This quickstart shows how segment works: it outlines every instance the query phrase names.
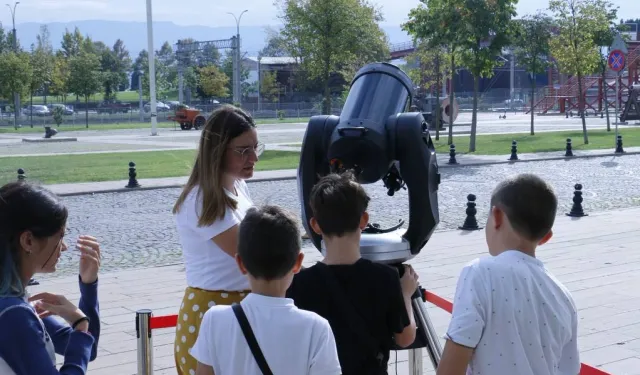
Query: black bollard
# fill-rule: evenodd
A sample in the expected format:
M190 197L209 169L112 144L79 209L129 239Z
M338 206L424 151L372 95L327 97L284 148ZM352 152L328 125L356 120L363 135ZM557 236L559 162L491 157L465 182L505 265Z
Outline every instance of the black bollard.
M569 118L569 112L567 111L565 111L565 118Z
M582 193L582 184L577 184L573 187L575 188L573 200L573 204L570 212L565 215L572 217L578 217L589 216L584 213L582 205L583 200Z
M132 161L130 162L129 163L129 180L128 185L124 186L127 188L136 188L141 187L136 178L137 176L135 165L136 164Z
M513 161L514 160L518 160L517 151L517 141L515 140L512 141L511 151L511 155L509 159L509 160Z
M622 135L618 135L617 138L616 142L616 146L615 153L624 153L623 146Z
M567 138L566 143L566 150L565 157L570 157L574 156L572 152L572 142L570 138Z
M447 164L459 164L456 159L456 153L455 146L456 145L452 144L450 146L450 153L449 151L450 158Z
M17 171L18 176L17 177L18 181L22 181L26 179L25 171L21 168L20 167Z
M466 197L468 198L466 213L466 218L463 224L459 229L464 230L477 230L481 229L478 224L476 217L477 210L476 209L476 197L474 194L470 194Z

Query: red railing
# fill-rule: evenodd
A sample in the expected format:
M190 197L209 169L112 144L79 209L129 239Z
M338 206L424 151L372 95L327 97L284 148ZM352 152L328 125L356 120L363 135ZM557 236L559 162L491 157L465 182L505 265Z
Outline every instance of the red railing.
M153 350L151 338L151 332L156 329L171 328L177 326L178 315L168 315L155 317L151 316L151 310L141 310L137 312L136 323L136 328L138 339L138 375L149 375L153 374L152 354ZM429 291L425 291L424 295L424 299L428 302L452 314L453 306L452 302ZM580 375L613 375L583 363L581 367Z

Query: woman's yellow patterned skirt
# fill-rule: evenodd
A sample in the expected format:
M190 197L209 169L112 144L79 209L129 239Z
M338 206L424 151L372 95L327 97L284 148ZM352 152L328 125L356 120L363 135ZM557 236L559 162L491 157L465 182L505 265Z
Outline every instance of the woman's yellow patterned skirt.
M241 301L250 291L240 292L211 291L195 288L187 287L183 299L179 313L176 329L176 335L174 344L176 368L179 375L195 375L197 362L194 358L190 356L189 351L196 341L199 332L199 328L204 314L211 306L218 305L230 305Z

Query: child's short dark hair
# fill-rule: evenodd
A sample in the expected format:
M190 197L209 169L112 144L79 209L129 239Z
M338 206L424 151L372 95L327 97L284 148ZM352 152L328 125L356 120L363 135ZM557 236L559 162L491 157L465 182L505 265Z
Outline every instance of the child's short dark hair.
M293 214L277 206L266 205L262 207L249 209L239 228L238 254L249 274L258 279L270 280L279 279L285 276L294 266L301 249L301 237L296 218Z
M491 206L495 206L503 210L515 231L523 237L532 241L540 241L551 229L555 220L557 208L557 198L551 186L538 176L531 174L521 174L501 182L495 189L491 198Z
M330 174L321 178L319 182L312 188L310 200L310 204L313 215L324 235L341 237L342 235L358 230L362 215L366 212L370 199L364 189L356 180L351 172L348 171L341 174Z

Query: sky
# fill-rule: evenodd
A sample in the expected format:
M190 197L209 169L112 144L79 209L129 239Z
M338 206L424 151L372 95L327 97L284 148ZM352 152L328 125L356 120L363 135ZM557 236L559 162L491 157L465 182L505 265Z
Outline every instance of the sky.
M182 25L204 25L213 27L226 26L235 26L235 20L227 11L239 15L244 9L249 10L241 17L241 25L263 26L268 25L278 25L278 10L273 6L274 0L236 0L232 1L214 0L152 0L153 14L154 21L170 21ZM36 22L41 23L91 20L146 21L146 0L21 0L16 11L16 25L25 22ZM417 0L369 0L381 7L385 19L384 23L398 25L406 21L408 12L420 2ZM618 8L618 18L640 18L640 0L611 0ZM533 13L538 9L547 7L549 0L520 0L517 9L519 15ZM11 25L11 11L6 5L0 9L0 21L5 27ZM15 0L4 0L12 5Z

